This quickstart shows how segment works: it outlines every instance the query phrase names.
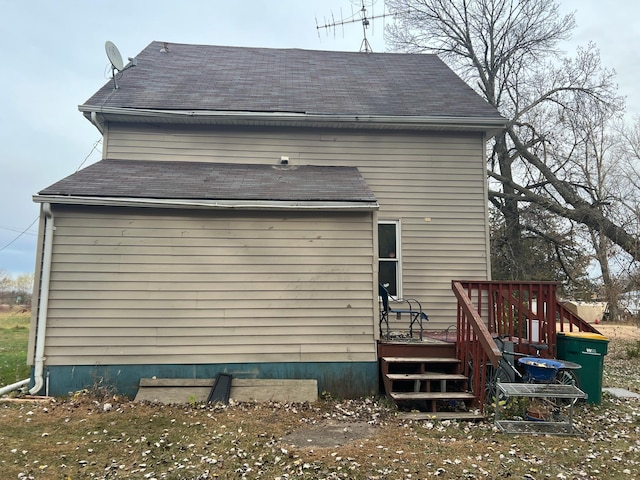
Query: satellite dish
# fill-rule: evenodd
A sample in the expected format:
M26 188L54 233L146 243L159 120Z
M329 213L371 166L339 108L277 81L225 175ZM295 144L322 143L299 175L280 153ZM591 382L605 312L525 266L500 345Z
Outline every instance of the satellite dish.
M122 71L124 69L124 65L122 57L118 49L114 43L110 41L105 41L105 48L107 56L114 70Z

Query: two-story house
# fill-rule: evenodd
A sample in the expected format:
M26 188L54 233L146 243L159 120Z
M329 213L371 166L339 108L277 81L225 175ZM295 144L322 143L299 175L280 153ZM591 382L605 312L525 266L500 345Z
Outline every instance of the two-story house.
M35 298L29 352L33 373L32 391L59 395L90 385L97 374L113 383L122 393L134 394L141 377L211 378L220 371L247 378L317 378L319 390L346 397L378 392L379 282L387 285L392 296L417 298L430 319L423 328L440 332L456 324L458 301L451 288L452 278L490 280L489 237L485 151L487 141L506 121L435 55L378 54L152 43L136 57L137 63L103 86L79 108L103 135L103 159L40 191L34 198L41 206Z

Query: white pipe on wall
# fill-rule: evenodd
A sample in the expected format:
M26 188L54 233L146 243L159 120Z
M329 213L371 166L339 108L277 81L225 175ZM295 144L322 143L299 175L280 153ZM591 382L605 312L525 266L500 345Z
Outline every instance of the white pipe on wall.
M4 395L10 392L18 389L29 384L30 383L30 379L26 379L21 381L20 381L10 385L0 388L0 396Z
M45 224L44 243L38 312L36 338L34 380L35 384L29 391L30 394L37 394L42 388L44 384L43 373L45 360L44 355L49 293L53 240L54 228L54 217L49 203L42 204L42 211L45 216Z

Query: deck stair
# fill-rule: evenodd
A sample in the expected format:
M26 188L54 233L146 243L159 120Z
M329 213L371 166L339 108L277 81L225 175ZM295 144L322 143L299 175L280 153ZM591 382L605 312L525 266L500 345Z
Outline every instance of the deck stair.
M382 378L387 395L394 400L400 410L405 412L403 415L411 419L454 419L473 420L484 417L473 410L474 395L468 391L468 379L460 373L460 361L452 356L425 356L381 356L380 361Z

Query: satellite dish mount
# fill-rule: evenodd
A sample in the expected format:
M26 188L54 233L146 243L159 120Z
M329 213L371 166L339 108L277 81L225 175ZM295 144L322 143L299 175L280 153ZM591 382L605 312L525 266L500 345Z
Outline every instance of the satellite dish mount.
M114 84L114 89L119 89L117 82L116 71L119 73L124 71L134 66L136 66L137 62L135 58L129 58L130 63L126 66L125 66L121 55L118 49L114 43L110 41L105 41L105 48L107 56L111 64L112 70L112 76Z

